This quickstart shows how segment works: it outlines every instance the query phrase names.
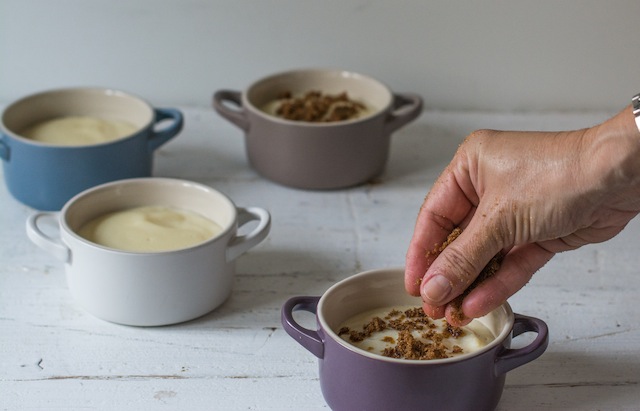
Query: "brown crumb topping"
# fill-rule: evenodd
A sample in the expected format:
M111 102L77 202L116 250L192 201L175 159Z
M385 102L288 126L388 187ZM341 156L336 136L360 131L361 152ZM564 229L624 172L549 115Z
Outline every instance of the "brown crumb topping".
M462 303L465 297L482 282L491 277L499 270L503 257L502 252L495 255L483 269L478 276L463 293L450 302L453 308L452 317L458 322L463 322L466 318L462 310ZM462 228L456 227L449 235L443 243L434 247L434 250L427 252L426 256L427 258L438 255L462 233Z
M346 334L351 342L360 342L377 332L389 329L398 331L397 341L389 336L382 337L383 341L395 345L384 350L381 354L386 357L414 360L425 360L449 358L453 354L463 353L463 349L456 344L449 350L443 341L450 338L458 339L464 336L465 332L460 328L451 325L444 320L445 328L442 333L435 331L436 326L433 322L424 312L421 307L414 307L404 311L394 310L390 311L384 318L376 317L362 327L362 331L352 330L347 327L342 327L337 334L341 336ZM420 338L415 338L414 331L419 333Z
M288 120L312 122L331 122L348 120L356 117L367 108L360 102L350 99L346 91L335 95L325 94L319 91L313 90L297 98L293 97L291 92L287 91L277 98L281 101L276 111L276 115Z

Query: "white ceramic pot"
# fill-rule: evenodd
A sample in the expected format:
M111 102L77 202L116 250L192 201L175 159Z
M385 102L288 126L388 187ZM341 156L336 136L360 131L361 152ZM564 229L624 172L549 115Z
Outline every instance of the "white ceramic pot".
M236 258L261 242L268 234L270 227L270 215L265 209L255 207L239 208L225 195L205 185L188 181L162 178L139 178L108 183L84 191L67 202L60 213L42 212L31 215L27 221L27 234L35 244L64 262L69 288L75 299L90 313L105 320L126 325L145 326L165 325L194 319L211 311L225 301L232 289ZM222 226L222 232L206 242L187 248L162 252L130 252L104 247L87 240L77 234L81 226L93 219L113 211L148 205L155 205L179 208L196 212ZM45 220L58 217L59 238L49 235L44 227ZM257 220L257 225L244 235L238 235L238 227Z

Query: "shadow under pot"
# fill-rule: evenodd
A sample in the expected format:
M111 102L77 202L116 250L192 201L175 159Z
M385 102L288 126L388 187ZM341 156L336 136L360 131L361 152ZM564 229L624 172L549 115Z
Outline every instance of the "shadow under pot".
M215 92L212 105L220 115L241 129L245 135L246 151L250 165L263 176L277 183L294 188L320 190L347 188L367 182L383 172L388 160L392 133L418 117L422 110L422 99L417 95L409 93L392 93L387 86L372 78L361 74L340 70L304 69L275 74L256 81L244 91L222 90ZM349 99L364 105L365 109L362 115L352 119L337 121L302 121L283 118L275 114L271 108L284 93L293 96L303 96L310 91L317 91L321 94L335 96L345 92Z
M388 357L356 346L342 333L344 322L363 313L384 308L402 306L422 307L420 299L408 295L404 288L403 269L383 269L360 273L335 284L320 297L299 296L289 299L282 307L282 325L291 337L318 358L320 386L327 404L334 410L405 410L446 411L494 410L501 397L507 372L536 359L546 350L548 343L548 330L546 324L538 319L513 313L507 302L487 315L474 321L491 333L485 346L479 345L474 349L448 358L421 360ZM317 330L303 327L294 316L295 311L308 311L316 316ZM522 348L511 349L512 338L527 332L537 333L535 339Z
M128 178L147 177L151 175L154 151L178 134L183 127L183 115L179 110L168 108L154 108L142 99L118 90L80 87L46 91L25 97L9 105L2 114L2 128L0 138L0 157L3 161L4 176L9 192L19 201L33 208L41 210L60 210L66 201L83 190L107 182ZM116 121L120 125L126 124L121 133L110 139L87 142L67 139L72 137L72 132L79 133L78 123L85 127L81 132L93 136L104 132L106 125L112 126ZM41 133L56 133L56 141L26 137L27 131L48 124L49 128ZM60 121L77 121L72 128L54 129L51 122ZM90 121L100 122L92 128L87 128Z

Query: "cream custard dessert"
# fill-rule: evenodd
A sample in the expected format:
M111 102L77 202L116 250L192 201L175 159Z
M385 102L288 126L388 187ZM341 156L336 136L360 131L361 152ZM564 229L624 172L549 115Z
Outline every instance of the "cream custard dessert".
M338 333L341 338L354 346L372 353L387 357L414 360L428 360L454 357L474 352L482 348L494 340L495 336L487 327L478 320L474 320L465 327L455 327L448 324L445 319L435 320L428 317L423 311L421 307L405 306L382 308L362 313L347 320L340 326Z
M38 123L22 131L21 135L32 140L49 144L70 146L98 144L118 139L131 134L137 130L137 126L125 121L86 116L68 116L53 119Z
M145 206L128 209L107 214L92 220L81 227L77 234L88 240L103 246L124 251L141 252L160 252L187 248L204 242L218 235L223 230L220 226L211 220L197 213L176 208L160 206Z

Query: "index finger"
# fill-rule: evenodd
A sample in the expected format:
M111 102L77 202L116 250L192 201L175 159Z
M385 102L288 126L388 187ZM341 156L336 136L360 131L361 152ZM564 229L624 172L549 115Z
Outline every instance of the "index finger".
M463 188L456 179L451 163L437 180L423 203L420 209L406 256L405 271L405 287L408 293L416 296L420 295L420 285L429 267L438 255L435 251L446 239L455 227L464 225L470 219L475 209L475 204L466 194Z

